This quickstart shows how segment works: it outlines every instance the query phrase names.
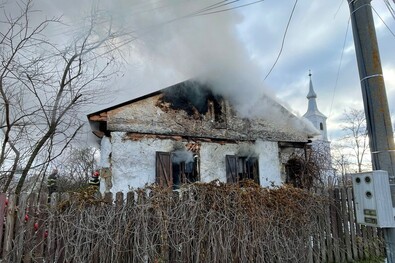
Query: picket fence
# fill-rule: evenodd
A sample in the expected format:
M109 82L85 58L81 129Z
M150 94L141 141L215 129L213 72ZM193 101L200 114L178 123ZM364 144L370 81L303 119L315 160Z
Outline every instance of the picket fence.
M0 221L0 262L83 262L81 254L89 252L89 262L203 262L209 258L207 254L196 257L191 250L182 258L177 258L177 252L172 252L169 245L160 251L157 259L153 260L149 253L157 250L146 251L142 254L132 247L143 240L148 243L152 240L169 244L173 242L171 233L156 233L153 239L146 237L142 239L126 240L123 235L127 228L120 229L115 242L100 236L105 234L95 233L83 226L107 220L109 210L120 211L132 203L141 205L149 199L139 194L136 199L136 193L130 192L125 196L121 193L117 193L114 199L110 192L104 198L104 202L99 204L94 199L89 207L74 204L75 210L69 217L59 217L60 212L70 206L68 194L58 198L52 197L52 201L48 203L47 194L38 195L34 193L29 195L21 195L18 200L15 195L0 193L0 219L5 219ZM358 225L355 221L352 188L335 188L325 190L324 194L330 201L325 209L325 214L316 217L318 227L311 234L304 253L305 262L348 262L375 257L381 257L385 255L382 231L377 228ZM128 218L127 214L113 214L111 225L118 226L116 222L124 221L131 222L141 220L136 218ZM242 255L237 255L230 258L216 258L216 262L243 262ZM262 262L288 262L283 257ZM247 255L255 262L260 262L258 255ZM119 244L130 248L130 253L124 249L116 249ZM101 210L85 210L95 206L106 207ZM107 223L96 227L104 229L111 226ZM99 218L97 222L89 219L92 214ZM147 227L152 219L148 218L148 223L137 227L142 228ZM161 225L168 224L163 216ZM70 246L79 246L79 249L71 249ZM131 217L138 217L140 213L136 213ZM80 222L72 221L76 216ZM71 239L67 236L73 234L75 238ZM76 215L83 212L87 212L83 215Z

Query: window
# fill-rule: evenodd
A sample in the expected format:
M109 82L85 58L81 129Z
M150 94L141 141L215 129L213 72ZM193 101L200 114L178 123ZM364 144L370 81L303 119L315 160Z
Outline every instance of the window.
M259 173L258 158L254 157L246 157L234 155L226 155L226 175L228 183L236 183L242 180L250 179L255 181L259 185Z
M298 188L302 188L309 189L313 186L315 178L320 178L320 170L315 162L307 160L301 157L294 157L289 159L285 166L286 170L286 183Z
M156 152L156 183L161 186L166 187L171 187L176 190L181 184L193 183L199 180L198 165L198 155L192 153L188 151L176 151L174 152Z
M320 126L320 130L323 130L324 129L323 124L321 121Z
M286 183L293 185L295 187L301 188L302 186L303 163L300 159L296 158L289 159L285 166L286 170L286 175L287 175L286 179Z

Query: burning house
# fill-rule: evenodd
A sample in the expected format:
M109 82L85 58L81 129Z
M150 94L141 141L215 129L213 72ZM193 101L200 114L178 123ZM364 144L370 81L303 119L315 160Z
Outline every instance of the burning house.
M263 118L244 118L239 116L236 110L226 98L213 92L209 84L203 84L197 81L189 80L141 97L89 114L88 118L93 132L100 141L101 153L101 177L103 182L101 191L124 191L154 183L164 186L176 188L182 184L197 182L208 182L215 180L232 183L245 179L251 179L263 186L278 185L290 180L293 175L289 168L290 160L295 153L304 152L314 132L305 129L281 128ZM278 106L284 116L297 123L302 121L283 108Z

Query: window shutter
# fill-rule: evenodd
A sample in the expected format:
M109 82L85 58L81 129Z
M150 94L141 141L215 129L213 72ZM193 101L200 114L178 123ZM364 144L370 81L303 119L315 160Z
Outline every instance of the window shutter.
M156 152L156 182L159 186L166 187L172 187L173 183L172 176L172 168L171 153L165 152Z
M238 160L237 156L231 155L226 155L226 174L227 182L230 183L236 183L237 181L237 160Z
M250 157L248 161L249 163L246 165L249 167L250 171L248 171L251 178L252 179L258 184L260 183L259 178L259 171L258 158L252 157Z

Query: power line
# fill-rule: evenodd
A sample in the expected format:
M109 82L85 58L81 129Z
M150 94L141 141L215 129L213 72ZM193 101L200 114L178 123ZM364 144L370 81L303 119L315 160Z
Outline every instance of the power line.
M340 72L342 64L343 57L345 49L346 42L348 34L350 22L350 20L349 18L346 31L344 39L343 46L342 50L339 64L336 78L335 85L333 90L333 94L331 104L328 118L331 116L333 104L335 96L338 83Z
M214 10L219 7L227 6L239 1L241 0L236 0L226 3L228 1L221 1L216 3L192 12L186 15L178 17L159 23L149 26L144 29L140 30L140 36L149 33L158 28L177 21L194 17L204 15L209 15L232 10L258 3L265 1L263 0L256 1L226 9L219 10L208 12L206 11ZM131 38L123 41L116 47L118 48L126 45L130 43L139 39L139 36L132 36ZM127 35L135 33L138 33L137 29L132 31L126 32L122 35ZM296 0L295 5L298 1ZM108 53L107 51L103 54ZM294 12L295 6L293 10Z
M230 8L220 10L204 13L202 13L195 16L200 16L214 14L218 13L225 12L233 10L244 7L255 4L265 1L266 0L257 0L259 1L255 1L250 3L244 4ZM235 0L234 2L236 2Z
M283 48L285 43L285 39L288 31L289 26L293 16L296 6L298 2L298 0L296 0L294 4L289 18L287 23L285 31L283 35L281 47L276 59L274 63L269 71L265 77L264 80L266 80L268 76L269 76L276 65L282 53Z
M334 16L335 19L337 15L340 10L341 6L344 4L344 0L340 0L340 3L338 8Z
M395 34L394 33L389 27L378 13L372 5L371 7L382 22L394 37L395 37Z
M391 14L394 19L395 19L395 11L388 0L383 0L387 7L387 8Z

